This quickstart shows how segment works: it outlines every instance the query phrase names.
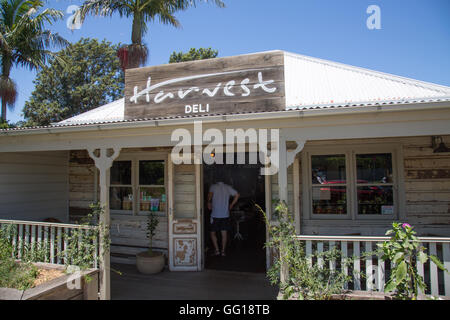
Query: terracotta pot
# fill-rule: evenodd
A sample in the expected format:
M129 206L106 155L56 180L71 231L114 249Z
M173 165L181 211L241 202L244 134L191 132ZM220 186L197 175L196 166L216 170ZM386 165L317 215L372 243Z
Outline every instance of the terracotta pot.
M136 260L137 268L140 273L147 274L153 274L161 272L164 268L165 264L165 258L163 253L159 252L154 252L151 256L147 251L136 254Z

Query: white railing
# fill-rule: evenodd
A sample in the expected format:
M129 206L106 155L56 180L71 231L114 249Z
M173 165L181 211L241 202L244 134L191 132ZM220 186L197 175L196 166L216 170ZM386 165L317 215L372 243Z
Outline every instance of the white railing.
M320 258L311 258L314 253L318 254L335 248L341 252L342 261L328 261L330 269L337 268L341 269L345 274L351 276L353 281L347 284L345 289L372 291L384 291L384 285L389 280L391 267L391 263L380 259L375 255L365 255L365 253L374 252L377 248L376 243L381 243L390 239L389 237L342 236L314 236L302 235L295 238L305 243L305 252L311 264L316 263L323 266L324 261ZM419 274L424 278L427 288L425 292L420 293L435 296L450 296L450 274L439 269L432 261L428 260L425 264L418 262L417 266ZM443 263L445 268L450 271L450 238L426 237L419 237L419 240L426 249L426 253L437 256ZM355 259L349 265L343 262L349 258Z
M13 257L20 260L25 251L31 252L35 251L39 251L43 254L36 259L43 260L35 262L46 262L56 264L72 263L66 260L68 259L65 249L69 247L68 238L74 230L80 230L80 238L82 233L87 233L96 228L94 226L70 224L52 223L27 221L11 220L6 220L0 219L0 226L4 231L9 225L9 230L8 234L13 245ZM98 255L98 239L94 238L92 241L95 246L95 250L94 255ZM95 257L92 266L96 269L98 264Z

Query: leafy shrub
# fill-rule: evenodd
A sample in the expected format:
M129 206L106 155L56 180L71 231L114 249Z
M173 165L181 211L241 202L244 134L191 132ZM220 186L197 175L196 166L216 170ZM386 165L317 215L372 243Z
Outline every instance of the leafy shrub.
M13 247L10 240L13 233L11 226L7 226L0 229L0 287L14 288L21 290L25 290L33 286L33 284L38 275L38 270L35 266L28 262L19 263L14 260L13 255Z
M99 264L101 258L97 251L98 249L98 239L102 239L104 249L109 251L110 244L109 229L100 223L100 216L104 214L104 210L98 203L90 205L91 212L82 219L79 223L80 225L93 227L90 229L75 229L71 230L70 234L64 234L62 238L67 244L64 250L60 252L60 258L64 260L65 267L76 266L83 270L92 268L94 263Z
M279 284L283 299L288 299L292 297L296 297L302 300L329 300L333 294L342 293L345 284L351 281L351 277L347 275L341 270L337 268L331 269L327 262L332 260L337 261L341 261L342 253L335 248L332 250L319 253L314 253L310 256L305 255L304 245L302 242L294 239L296 234L295 229L294 219L284 202L279 202L276 206L274 215L277 219L274 223L270 223L264 211L259 207L265 218L267 226L269 230L270 239L265 246L274 249L278 254L275 262L268 272L268 277L273 285ZM280 275L283 266L288 269L287 278L281 281ZM322 265L309 263L314 260L321 258L324 262ZM343 263L347 265L351 263L351 258L346 258Z
M147 223L147 230L146 235L149 241L149 245L148 254L153 257L153 238L156 234L156 229L159 223L159 221L154 212L150 212L148 216Z
M436 256L425 253L425 249L420 243L418 239L415 235L416 233L410 225L406 223L393 223L392 228L386 232L386 235L392 235L390 240L378 245L378 253L384 261L388 260L392 262L393 266L390 278L385 287L385 292L394 292L394 296L398 299L407 300L416 300L420 289L424 292L426 288L423 278L418 272L417 267L417 262L426 263L428 259L432 260L438 268L447 272L442 263Z
M20 263L16 262L12 259L0 260L0 287L13 288L21 290L25 290L32 287L39 273L37 268L33 264L29 263Z
M39 243L22 243L21 256L21 262L15 262L14 247L11 240L17 236L17 226L12 224L10 225L3 225L0 229L0 287L10 287L24 290L31 287L38 274L38 269L31 263L36 262L49 262L50 245L48 241L43 241ZM102 243L105 250L109 250L110 242L109 229L99 223L100 217L104 212L103 208L98 204L91 204L90 208L93 211L85 217L80 223L81 225L93 227L89 229L74 229L68 234L63 234L61 238L57 238L56 240L66 241L67 245L63 251L59 252L59 257L64 261L67 273L92 268L94 263L100 264L100 256L98 253L98 239L102 239Z

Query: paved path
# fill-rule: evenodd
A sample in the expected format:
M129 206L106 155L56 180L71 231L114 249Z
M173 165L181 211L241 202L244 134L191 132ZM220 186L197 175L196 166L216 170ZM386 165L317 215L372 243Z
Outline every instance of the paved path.
M114 264L113 268L122 272L122 276L111 271L112 300L272 300L276 299L278 291L276 287L271 286L264 273L245 273L225 271L210 270L206 270L202 272L170 272L166 270L161 273L154 275L144 275L139 273L134 265Z

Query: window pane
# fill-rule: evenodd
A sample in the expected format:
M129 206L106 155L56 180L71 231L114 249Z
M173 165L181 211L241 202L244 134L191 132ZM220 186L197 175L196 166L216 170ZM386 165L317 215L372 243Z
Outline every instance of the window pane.
M311 163L312 167L312 183L315 184L339 183L346 184L346 178L345 155L316 155L312 157Z
M392 183L392 156L389 152L388 154L370 154L356 155L357 169L357 183Z
M110 171L110 181L111 185L131 185L131 161L114 161Z
M113 210L133 210L133 203L132 188L128 187L111 187L110 190L110 209Z
M139 185L164 185L164 161L139 161Z
M312 187L313 213L315 214L347 214L347 204L346 187L336 187L331 186L327 187Z
M157 211L166 212L166 203L167 201L165 192L165 188L157 187L140 187L140 211Z
M382 215L388 214L392 215L394 213L393 198L393 190L392 186L367 186L363 187L357 187L358 199L358 214L373 214Z

